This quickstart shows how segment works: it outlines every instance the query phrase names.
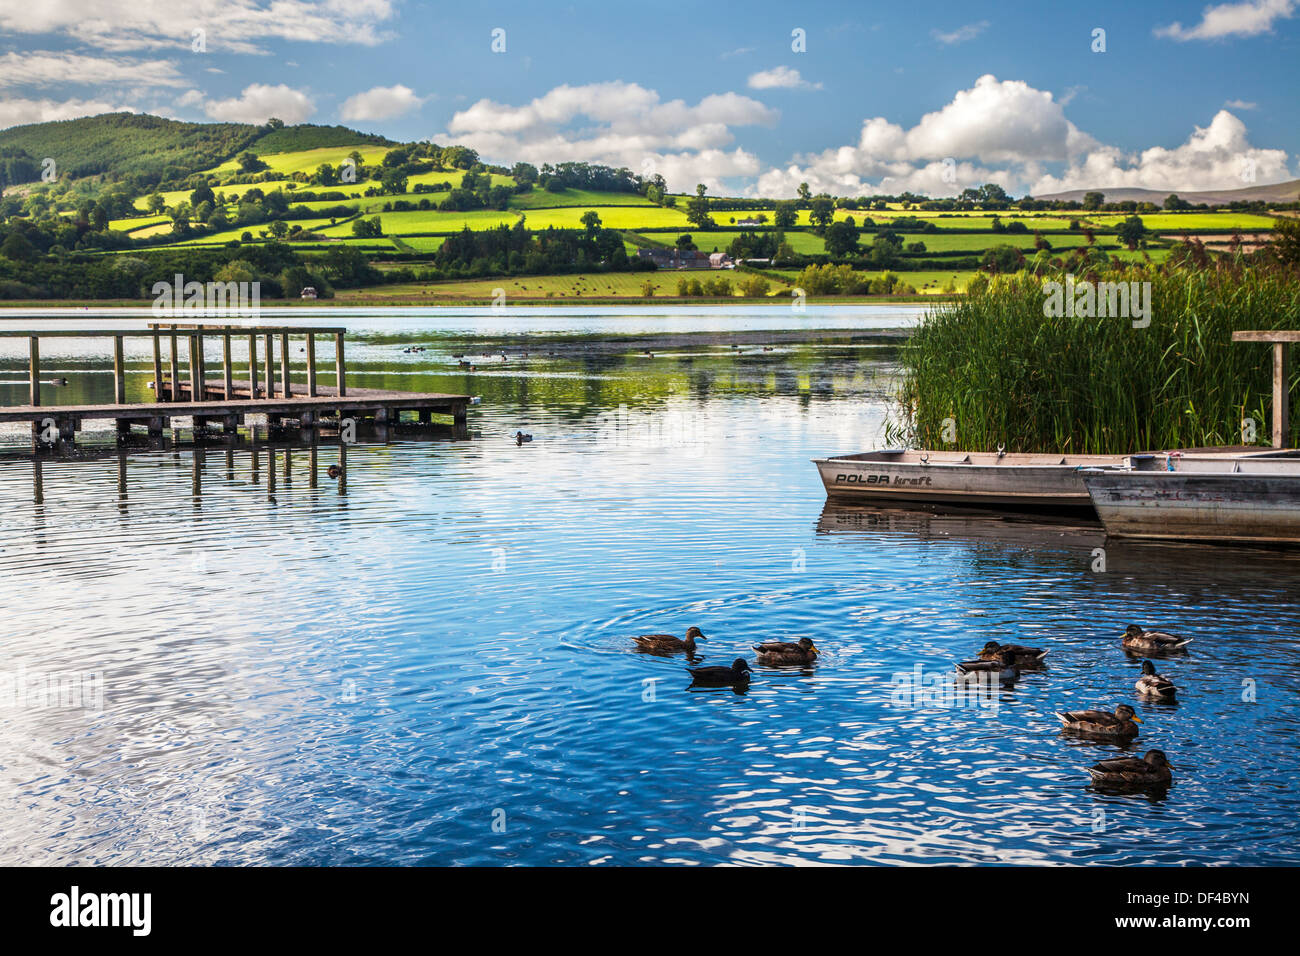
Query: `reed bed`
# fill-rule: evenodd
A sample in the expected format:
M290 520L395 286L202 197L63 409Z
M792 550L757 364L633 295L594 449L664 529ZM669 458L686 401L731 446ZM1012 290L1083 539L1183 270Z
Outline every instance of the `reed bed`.
M1043 279L1024 274L995 278L987 289L957 301L935 304L900 356L904 372L898 411L887 428L889 442L921 447L1038 452L1123 454L1141 450L1243 444L1243 419L1254 419L1256 445L1270 442L1271 346L1231 342L1232 331L1248 329L1300 329L1300 273L1278 267L1198 268L1172 267L1111 270L1088 277L1096 281L1151 282L1150 326L1136 329L1127 318L1045 316ZM1295 426L1288 444L1296 445Z

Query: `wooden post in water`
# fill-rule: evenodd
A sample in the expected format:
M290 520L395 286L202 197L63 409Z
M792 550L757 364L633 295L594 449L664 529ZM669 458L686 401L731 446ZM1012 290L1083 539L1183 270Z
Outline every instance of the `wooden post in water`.
M344 351L344 337L343 333L335 333L337 391L339 396L346 396L346 371Z
M265 334L265 345L266 355L265 359L266 373L266 395L267 399L275 397L274 378L274 339L271 333Z
M257 399L258 381L257 338L255 334L248 335L249 353L249 375L250 399Z
M170 349L169 360L170 364L169 401L177 401L179 377L178 340L176 333L172 332L169 345Z
M232 351L231 334L227 333L223 335L223 375L224 399L229 402L233 396L232 361Z
M40 371L39 346L39 338L34 335L29 338L29 377L30 405L35 406L40 406L40 385L39 381Z
M161 354L161 339L156 327L152 338L153 350L154 395L155 401L162 401L162 377Z
M125 381L124 358L124 336L115 334L113 346L114 354L114 397L115 404L125 404Z
M317 395L316 372L315 339L314 333L308 332L306 336L307 364L307 392L310 397L314 397Z
M191 333L188 337L190 374L190 402L201 401L203 393L201 386L198 336Z
M289 338L288 333L282 332L280 336L281 362L281 374L283 396L287 398L292 396L290 377L290 357Z

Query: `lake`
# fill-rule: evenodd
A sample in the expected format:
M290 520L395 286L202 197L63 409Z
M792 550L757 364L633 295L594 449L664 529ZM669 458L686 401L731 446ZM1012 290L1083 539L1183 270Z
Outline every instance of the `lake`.
M206 445L114 452L110 433L89 434L79 458L31 460L15 427L0 458L0 576L7 631L0 677L0 863L14 864L1121 864L1299 863L1300 559L1282 552L1108 542L1096 526L828 506L811 457L881 447L897 368L887 331L916 321L912 307L810 307L806 313L754 306L731 309L383 310L291 314L349 327L349 381L355 385L475 394L468 442L397 434L348 446L343 483L322 473L339 450L304 446ZM756 668L748 691L690 689L684 660L634 653L632 636L701 627L704 664L728 663L762 640L813 637L823 656L808 670ZM1048 648L1047 667L973 700L953 696L951 670L991 639ZM1138 666L1119 647L1130 621L1194 637L1188 654L1156 663L1181 688L1177 705L1135 700ZM111 366L100 342L43 341L44 372L71 380L45 399L111 400ZM1139 753L1160 747L1177 769L1167 794L1119 795L1094 791L1083 768L1123 749ZM1135 704L1143 734L1128 748L1061 737L1055 710ZM3 402L25 395L25 342L0 351ZM128 397L143 398L152 370L141 341L133 347ZM115 313L78 313L52 323L140 325Z

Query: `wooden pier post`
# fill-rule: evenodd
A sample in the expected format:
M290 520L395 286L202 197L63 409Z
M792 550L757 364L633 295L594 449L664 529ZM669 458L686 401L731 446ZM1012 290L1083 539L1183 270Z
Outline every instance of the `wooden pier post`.
M248 335L249 353L249 381L250 399L257 399L258 383L257 337L253 334Z
M114 354L114 384L115 404L125 404L125 381L124 358L124 339L122 335L115 335L113 344Z
M178 335L174 332L170 336L170 354L169 358L170 366L170 377L168 393L168 400L173 402L177 401L179 380Z
M204 393L201 386L199 363L199 355L198 336L191 334L188 339L190 374L190 402L201 401Z
M287 398L291 397L292 393L290 378L290 356L289 337L287 333L282 332L280 336L281 360L281 378L283 395Z
M39 338L34 335L29 338L29 377L30 405L35 406L40 406L40 385L39 380L40 370L39 347Z
M315 338L314 333L308 332L306 336L307 364L307 373L308 379L307 388L309 397L315 397L317 394L316 371Z
M266 354L265 358L266 376L266 397L271 398L275 397L274 381L274 339L271 333L265 334L265 348Z
M344 351L344 337L343 333L335 333L336 357L337 392L339 396L346 396L346 371Z
M223 335L223 373L224 399L229 402L233 397L232 360L232 351L231 334L227 333Z
M163 401L162 395L161 341L159 332L155 329L152 339L153 353L154 395L155 401Z

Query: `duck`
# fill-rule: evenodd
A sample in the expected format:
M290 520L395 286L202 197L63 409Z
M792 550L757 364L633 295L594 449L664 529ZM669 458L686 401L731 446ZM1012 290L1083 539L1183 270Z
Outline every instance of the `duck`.
M988 641L979 653L978 658L985 661L998 660L1001 651L1009 651L1014 655L1015 661L1018 665L1032 665L1040 662L1047 656L1047 650L1014 644L1000 644L996 641Z
M1184 638L1158 631L1148 631L1135 624L1128 624L1121 643L1126 651L1149 653L1162 653L1182 650L1188 644L1192 642L1192 638Z
M1138 694L1161 700L1173 700L1176 694L1176 687L1172 681L1167 678L1157 674L1153 663L1149 660L1142 660L1141 675L1138 679L1135 686Z
M335 479L339 477L343 474L343 470L339 465L331 464L327 469L327 476L332 479Z
M530 434L525 434L520 431L517 431L515 438L517 446L525 443L533 441L533 436Z
M1167 786L1172 783L1172 767L1163 751L1152 748L1142 758L1120 757L1103 760L1087 769L1094 784L1111 787L1137 789Z
M1099 710L1059 712L1055 715L1063 722L1063 732L1092 737L1127 740L1137 736L1139 732L1137 725L1142 722L1136 715L1132 707L1126 704L1116 705L1114 714Z
M698 627L694 626L687 629L684 640L671 635L665 634L656 634L640 636L633 638L638 650L651 653L673 653L685 651L690 655L694 654L697 640L702 641L707 640Z
M1000 682L1004 684L1014 683L1019 678L1019 669L1016 665L1016 656L1011 650L1005 648L999 651L995 660L979 660L960 662L956 665L957 672L962 675L979 674L997 674Z
M769 666L801 664L812 664L820 653L810 638L804 637L797 642L770 642L752 646L758 656L758 663Z
M692 686L698 685L713 686L742 686L749 683L751 675L751 670L744 658L737 658L730 667L718 666L710 666L691 668L686 668L692 676Z

